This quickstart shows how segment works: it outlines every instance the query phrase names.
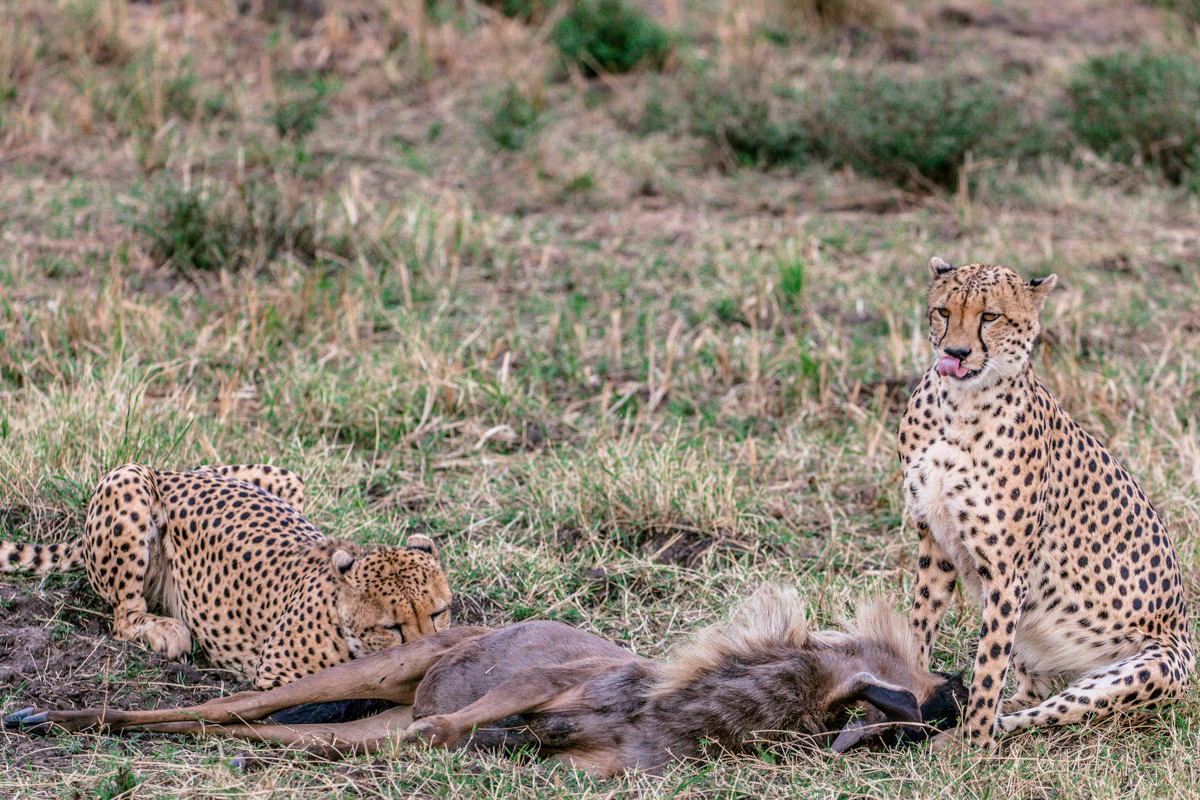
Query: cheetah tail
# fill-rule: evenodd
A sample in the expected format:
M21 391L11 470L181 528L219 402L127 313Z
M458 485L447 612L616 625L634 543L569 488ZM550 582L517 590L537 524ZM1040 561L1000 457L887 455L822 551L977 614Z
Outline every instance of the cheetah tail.
M68 542L47 545L0 542L0 572L17 572L26 571L39 574L74 571L83 567L83 547L81 539Z

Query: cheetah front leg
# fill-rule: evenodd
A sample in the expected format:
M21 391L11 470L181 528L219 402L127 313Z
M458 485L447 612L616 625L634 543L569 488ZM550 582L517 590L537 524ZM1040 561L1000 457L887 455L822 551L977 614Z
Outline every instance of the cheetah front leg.
M169 576L170 567L162 551L158 489L154 471L142 465L130 464L115 469L102 478L89 503L83 538L84 564L92 589L113 605L113 636L119 640L139 641L172 659L178 659L191 650L191 633L181 620L149 614L147 592L151 584L161 585Z
M960 735L971 744L990 750L994 749L1000 698L1004 687L1024 592L1023 581L1009 576L993 575L990 565L981 564L979 570L984 590L981 600L981 612L982 620L973 675L963 721L959 729Z
M910 613L910 622L920 645L920 661L923 669L929 668L933 645L952 597L958 577L958 572L949 556L935 540L928 525L924 521L916 520L919 536L918 571L913 603Z

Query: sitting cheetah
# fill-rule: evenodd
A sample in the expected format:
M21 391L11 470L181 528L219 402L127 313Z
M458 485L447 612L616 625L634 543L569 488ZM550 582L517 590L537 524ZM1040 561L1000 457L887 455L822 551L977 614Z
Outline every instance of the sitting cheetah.
M1179 695L1194 666L1179 563L1161 520L1137 484L1096 439L1081 428L1052 397L1033 373L1029 357L1040 331L1039 315L1057 276L1024 282L1008 268L974 264L955 268L936 257L930 261L928 307L931 341L939 358L910 398L898 436L907 510L919 533L918 573L910 619L921 642L922 665L927 667L933 642L958 578L980 606L983 619L968 706L959 733L972 743L992 749L996 735L1038 725L1070 724L1120 711L1148 708ZM1000 699L1010 661L1015 666L1016 690L1001 712ZM1065 691L1046 699L1055 678L1066 678Z
M274 688L338 663L446 629L450 620L450 591L430 539L413 535L405 547L366 547L325 537L300 514L304 488L297 474L268 466L226 466L182 472L159 471L131 463L104 475L90 500L84 534L78 541L48 545L0 543L0 571L66 572L84 567L93 590L114 606L113 636L121 640L139 641L175 660L191 650L193 636L214 663L246 673L257 690ZM150 614L147 607L163 608L168 616Z

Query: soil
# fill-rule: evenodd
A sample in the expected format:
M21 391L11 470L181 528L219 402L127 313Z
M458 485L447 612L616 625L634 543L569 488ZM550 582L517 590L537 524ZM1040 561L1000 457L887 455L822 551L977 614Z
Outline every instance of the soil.
M70 709L100 706L123 709L197 704L213 697L248 688L239 674L210 667L201 654L190 663L177 663L134 644L112 640L108 609L91 591L82 575L45 581L13 579L0 584L0 692L3 714L27 707ZM18 732L0 731L7 761L48 769L68 769L77 747L71 747L69 738L31 737ZM137 734L121 739L121 747L138 750L149 734Z

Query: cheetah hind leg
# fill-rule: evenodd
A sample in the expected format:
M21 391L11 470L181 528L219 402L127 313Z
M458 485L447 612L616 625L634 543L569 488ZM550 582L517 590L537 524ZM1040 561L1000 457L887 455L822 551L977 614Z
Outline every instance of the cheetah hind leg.
M113 637L119 640L140 642L176 661L192 649L190 630L181 620L149 613L148 600L159 605L169 573L168 556L164 552L157 520L158 490L154 471L144 466L131 464L116 469L104 476L90 503L84 534L85 562L90 583L95 591L113 605Z
M1105 717L1115 712L1129 713L1149 710L1158 704L1170 701L1184 690L1191 667L1189 649L1157 641L1150 644L1138 653L1106 669L1095 671L1071 683L1064 691L1034 707L1001 715L998 720L998 731L1006 733L1033 727L1075 724Z

